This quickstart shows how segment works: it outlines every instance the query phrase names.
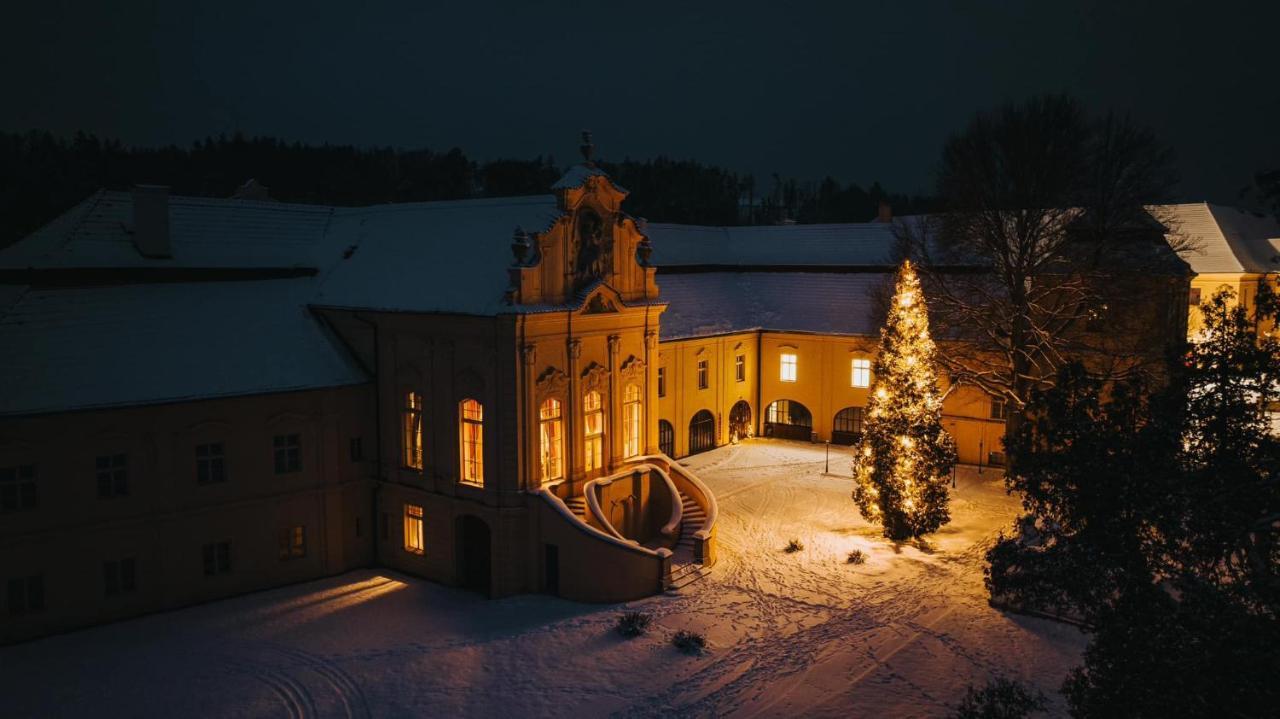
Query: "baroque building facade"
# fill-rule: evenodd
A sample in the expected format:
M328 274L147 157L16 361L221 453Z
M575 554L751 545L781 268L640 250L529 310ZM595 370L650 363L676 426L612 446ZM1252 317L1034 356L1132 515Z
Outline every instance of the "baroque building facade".
M12 641L376 565L494 596L540 591L582 601L622 601L663 591L700 577L716 560L714 495L677 458L749 437L850 443L860 432L878 332L876 297L894 268L888 224L731 228L648 224L622 212L625 193L588 159L557 182L549 196L346 208L293 205L262 200L170 197L162 187L97 193L37 233L0 252L0 342L4 344L0 429L0 641ZM948 393L943 418L966 463L999 463L1005 407L972 387L958 386ZM1186 336L1187 274L1167 277L1156 314L1166 336Z

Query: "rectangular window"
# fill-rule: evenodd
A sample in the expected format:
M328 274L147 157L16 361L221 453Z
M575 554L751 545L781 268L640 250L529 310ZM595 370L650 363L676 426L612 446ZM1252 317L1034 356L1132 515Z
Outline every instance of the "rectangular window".
M462 467L461 482L483 486L484 478L483 455L483 405L476 400L466 399L460 405L460 436Z
M222 483L226 481L223 442L196 445L197 483L202 484Z
M32 510L37 507L37 488L36 484L37 472L35 465L20 465L11 467L0 467L0 513L7 513L21 511Z
M782 353L780 359L780 380L784 382L795 382L797 378L797 355L793 353Z
M666 396L666 375L664 367L659 367L657 371L657 391L660 398Z
M279 559L284 560L295 559L305 557L306 551L306 542L305 525L295 525L279 529L278 541Z
M871 370L871 363L869 359L861 358L856 358L851 361L851 386L857 388L866 388L870 386Z
M101 456L96 457L96 474L98 494L100 499L108 499L128 495L128 483L127 460L126 455L121 454Z
M230 541L225 541L204 544L202 553L204 572L205 576L212 576L229 573L231 568L230 555Z
M1007 421L1008 417L1008 409L1006 400L1003 398L992 397L990 407L990 418L996 420Z
M745 355L736 355L735 360L735 378L737 382L744 382L746 377L745 364Z
M624 442L623 457L630 458L640 454L641 439L642 407L639 387L634 384L628 384L624 391L623 418Z
M273 440L274 454L274 470L276 474L281 474L299 472L301 468L300 435L296 434L276 435Z
M1201 304L1201 288L1193 287L1189 291L1188 303L1193 306L1197 306Z
M364 460L362 437L354 437L349 440L349 456L351 462L360 462Z
M540 438L541 477L543 483L563 478L563 448L562 409L561 402L554 398L550 398L541 403L539 416Z
M32 575L32 576L12 578L7 581L7 606L8 614L15 616L42 611L44 607L44 588L43 575Z
M590 471L601 468L603 464L603 447L604 419L601 394L595 391L590 391L583 397L584 441L584 471Z
M424 553L423 510L421 506L406 504L404 508L404 551L420 555Z
M697 361L697 386L700 390L708 388L709 373L708 370L708 360L702 359Z
M421 470L423 466L423 400L421 394L411 391L405 394L401 420L402 426L402 466L410 469Z
M111 560L103 562L104 586L104 594L109 597L134 592L136 588L136 566L134 557L117 560Z

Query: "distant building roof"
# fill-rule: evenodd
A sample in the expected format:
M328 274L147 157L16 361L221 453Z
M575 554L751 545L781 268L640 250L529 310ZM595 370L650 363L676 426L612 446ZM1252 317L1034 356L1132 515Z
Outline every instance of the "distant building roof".
M894 278L891 273L709 272L683 274L659 275L660 298L670 303L660 323L661 340L671 340L753 330L772 330L856 335L875 335L879 329L876 298L879 290Z
M1173 234L1190 243L1192 247L1179 253L1196 273L1255 273L1280 272L1280 225L1275 218L1225 206L1200 202L1161 206L1155 209L1169 222Z
M653 262L660 267L697 266L735 267L768 266L792 267L805 266L841 266L886 267L892 265L895 242L892 225L887 223L869 223L719 227L650 223L643 229L654 245Z
M173 283L48 290L6 288L0 299L0 407L0 415L30 414L310 389L363 383L369 379L344 347L306 307L315 290L314 278L252 282Z

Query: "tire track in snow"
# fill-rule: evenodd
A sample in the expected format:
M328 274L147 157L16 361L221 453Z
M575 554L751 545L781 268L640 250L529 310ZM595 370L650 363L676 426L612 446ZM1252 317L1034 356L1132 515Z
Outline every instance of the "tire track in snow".
M273 649L283 655L300 662L310 670L324 679L330 686L343 706L346 716L350 719L367 718L371 716L365 695L353 677L333 661L321 656L309 653L300 649L276 645Z

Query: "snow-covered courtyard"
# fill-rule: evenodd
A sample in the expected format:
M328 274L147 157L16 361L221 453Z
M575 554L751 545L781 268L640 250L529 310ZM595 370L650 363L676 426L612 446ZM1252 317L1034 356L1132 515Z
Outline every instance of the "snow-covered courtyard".
M850 497L851 479L824 474L824 446L761 439L700 454L684 462L711 487L719 499L719 561L708 577L675 593L621 605L582 605L539 595L490 600L377 568L0 649L0 688L4 716L235 716L240 717L533 716L941 716L963 695L965 686L998 674L1029 681L1049 695L1056 713L1063 712L1056 690L1068 670L1078 662L1086 639L1077 629L1047 621L1004 614L988 607L982 583L983 550L1017 513L1017 500L1006 495L998 472L959 468L950 522L924 546L891 543L860 519ZM648 612L655 619L647 635L627 641L613 633L614 620L626 608ZM710 646L703 655L687 656L671 646L669 637L682 628L703 632ZM848 449L831 448L831 474L848 474ZM845 562L854 548L866 553L864 565ZM800 552L783 551L792 538L805 545Z

